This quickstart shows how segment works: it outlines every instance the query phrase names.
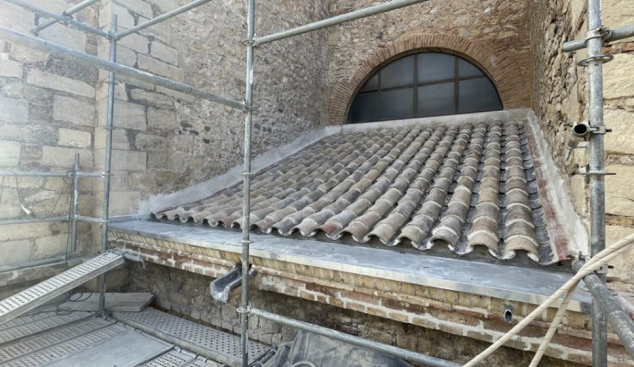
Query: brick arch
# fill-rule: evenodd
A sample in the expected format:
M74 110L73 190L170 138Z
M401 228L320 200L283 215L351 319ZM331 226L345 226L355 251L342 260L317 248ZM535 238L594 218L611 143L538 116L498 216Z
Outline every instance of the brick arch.
M329 104L329 124L334 125L341 124L345 122L351 100L358 90L373 71L403 54L410 52L426 50L441 50L456 54L473 62L485 71L498 89L504 109L510 109L530 106L530 98L526 80L515 63L509 58L498 55L487 46L485 42L468 40L457 36L433 34L419 34L395 41L380 49L375 53L361 61L354 75L338 84L334 89Z

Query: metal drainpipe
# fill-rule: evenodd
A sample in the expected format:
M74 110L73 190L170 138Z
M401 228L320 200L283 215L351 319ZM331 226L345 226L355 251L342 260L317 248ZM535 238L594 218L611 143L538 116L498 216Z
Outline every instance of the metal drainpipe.
M589 141L590 204L591 218L591 254L595 255L605 248L605 183L603 174L604 170L604 135L599 133L591 135ZM603 74L602 65L604 61L599 59L602 55L602 37L588 38L587 45L589 62L587 71L588 85L588 110L590 126L595 128L604 126L603 115ZM593 340L592 351L593 367L607 367L607 321L596 302L592 304L592 336ZM598 29L602 26L601 15L601 0L587 0L587 28L589 32ZM603 273L600 278L605 282L606 277Z
M77 219L78 211L79 189L79 173L80 169L79 160L79 154L75 154L75 158L73 176L73 201L72 212L70 213L70 217L72 221L71 231L72 235L71 236L72 252L75 252L77 249Z
M112 134L114 114L115 76L115 72L109 72L109 77L107 111L106 139L104 175L104 185L102 215L102 220L107 221L109 217L110 176L111 170L112 146ZM110 56L109 58L111 62L116 62L116 46L117 42L115 37L117 28L117 15L113 14L112 17L110 35ZM99 315L105 315L106 274L102 274L99 278ZM108 229L108 222L104 222L102 225L101 251L107 251Z
M249 0L248 4L247 27L247 39L246 43L247 53L246 80L245 105L246 109L245 126L244 159L243 186L243 204L242 239L241 243L242 247L242 299L241 306L239 311L241 316L241 345L242 367L248 367L248 317L249 295L249 267L250 225L250 190L251 168L251 146L253 109L252 111L253 89L254 28L255 26L255 0Z

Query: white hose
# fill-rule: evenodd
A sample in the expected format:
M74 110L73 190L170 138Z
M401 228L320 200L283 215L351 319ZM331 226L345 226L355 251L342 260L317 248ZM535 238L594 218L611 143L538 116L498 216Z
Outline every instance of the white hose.
M565 297L557 314L561 314L560 318L554 317L553 325L555 321L560 322L567 305L566 299L570 300L577 284L581 280L587 275L597 270L618 256L626 250L628 246L634 242L634 233L618 241L610 247L605 249L596 255L589 261L567 282L560 288L549 298L509 331L483 352L464 365L464 367L472 367L483 360L504 344L545 311L549 307L563 296ZM546 337L551 336L554 332L551 325ZM546 348L539 356L538 362ZM542 344L539 348L542 349Z
M291 367L307 366L312 367L317 367L316 365L310 362L306 361L301 361L292 365Z

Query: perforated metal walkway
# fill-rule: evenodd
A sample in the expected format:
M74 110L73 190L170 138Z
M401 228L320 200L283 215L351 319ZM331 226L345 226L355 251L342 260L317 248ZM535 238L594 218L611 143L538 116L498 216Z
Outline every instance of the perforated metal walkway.
M104 253L90 260L68 270L6 299L0 301L0 326L11 320L27 312L36 308L86 282L124 263L124 257L111 253Z
M112 314L114 318L144 332L216 361L230 365L240 360L241 341L239 336L234 335L220 331L153 309L149 308L141 312L116 312ZM269 347L257 342L248 342L249 365L259 360L270 351Z
M0 367L38 367L42 366L57 367L132 367L136 366L153 367L225 367L225 366L164 341L141 332L129 326L119 323L115 320L98 318L88 312L58 312L50 308L44 311L36 311L12 320L0 327Z

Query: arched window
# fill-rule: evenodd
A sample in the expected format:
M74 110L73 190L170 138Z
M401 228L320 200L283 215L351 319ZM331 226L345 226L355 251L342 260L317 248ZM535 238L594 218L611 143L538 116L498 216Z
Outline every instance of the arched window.
M434 52L424 52L406 56L389 63L374 73L359 90L350 107L347 123L353 123L455 114L498 110L502 110L502 104L496 88L493 83L482 70L469 61L454 55Z

